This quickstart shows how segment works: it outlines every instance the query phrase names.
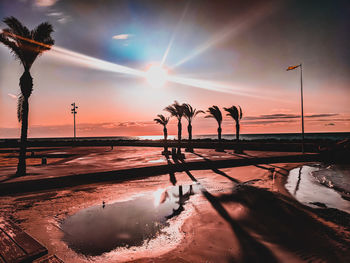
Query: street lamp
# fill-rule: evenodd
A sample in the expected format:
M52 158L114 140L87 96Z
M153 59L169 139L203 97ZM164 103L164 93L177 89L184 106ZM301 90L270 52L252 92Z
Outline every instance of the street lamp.
M77 114L78 105L77 107L74 101L71 105L72 106L71 111L72 115L73 113L74 121L74 141L76 138L76 119L75 115Z

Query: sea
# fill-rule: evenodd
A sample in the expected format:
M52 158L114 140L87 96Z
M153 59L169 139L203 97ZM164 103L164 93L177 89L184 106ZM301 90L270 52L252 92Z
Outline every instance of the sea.
M240 134L240 140L245 140L249 141L254 140L291 140L301 140L301 134L297 133L272 133L270 134ZM314 140L330 140L337 141L346 139L350 139L350 132L339 132L337 133L305 133L305 139ZM147 136L115 136L93 137L78 137L78 139L91 140L158 140L163 139L163 135L149 135ZM192 139L199 139L203 140L208 139L217 139L217 134L208 134L204 135L194 135ZM222 139L230 140L234 140L237 136L234 134L223 134ZM178 137L175 135L168 135L169 140L175 139ZM183 138L187 140L187 134L183 134ZM59 138L62 139L71 139L71 137L67 138ZM42 139L40 138L34 138L37 139ZM49 139L48 137L44 139Z

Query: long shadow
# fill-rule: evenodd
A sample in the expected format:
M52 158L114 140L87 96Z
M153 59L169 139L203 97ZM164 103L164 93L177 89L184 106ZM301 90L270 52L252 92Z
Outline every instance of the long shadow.
M343 260L350 257L350 255L346 247L349 247L350 243L344 236L316 219L310 212L325 211L321 209L314 209L300 206L297 201L278 193L274 193L257 187L245 185L241 185L235 188L233 192L229 194L222 194L216 198L223 203L239 203L249 209L249 216L240 221L245 227L263 237L265 241L277 244L296 254L302 259L309 262L316 260L323 259L327 262L348 262Z
M0 180L0 183L2 183L10 180L16 178L20 177L19 176L15 174L13 174L4 179Z
M214 167L214 164L210 169L214 172L225 177L233 182L238 184L239 182L240 184L240 181L236 179L231 177L225 173ZM194 152L192 152L193 154L198 156L199 157L203 158L206 162L211 163L213 162L209 159L205 157L204 156Z
M243 154L231 153L227 151L224 151L228 154L239 157L244 158L249 158L247 157L254 158L258 158L255 156L250 154L244 153ZM275 165L269 164L265 164L271 167L280 169L288 172L289 170L285 168ZM270 168L264 167L262 166L256 165L256 167L264 169L272 169Z
M276 168L283 170L288 171L287 169L274 165L268 164L264 164L271 167L266 167L261 165L255 164L253 164L255 167L270 171L271 173L275 172L280 174L282 175L284 174L280 172L275 169ZM252 158L256 158L257 157L252 155L246 154L241 154L231 153L226 151L226 153L231 155L239 157L245 159L251 159L249 158L250 157ZM247 157L243 156L245 155L250 156L249 157Z
M169 179L172 184L172 185L176 185L177 181L175 176L175 172L174 174L172 167L173 165L170 160L169 155L165 155L169 168Z
M261 243L255 239L246 231L234 220L233 220L229 214L218 199L207 191L203 186L200 187L201 191L203 195L209 202L212 206L225 221L230 225L231 229L238 239L240 241L242 256L239 261L242 262L278 262L276 258L270 250L265 246ZM198 181L191 173L187 168L185 171L192 181L198 183ZM184 164L186 162L182 159L179 159L179 161Z

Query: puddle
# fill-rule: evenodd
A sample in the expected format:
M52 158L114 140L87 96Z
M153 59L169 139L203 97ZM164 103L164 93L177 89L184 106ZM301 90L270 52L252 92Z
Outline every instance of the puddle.
M336 208L345 212L350 213L350 202L343 199L340 193L329 187L323 185L311 174L321 169L317 167L305 166L301 166L303 167L296 168L290 171L287 182L285 186L288 191L300 202L306 205L313 207L323 207Z
M200 191L198 185L186 185L184 186L176 186L166 189L160 189L153 193L146 194L127 201L90 207L82 210L64 220L61 225L63 233L63 240L71 249L80 254L87 256L98 256L121 247L127 248L135 246L141 246L145 243L155 238L162 233L163 228L169 226L168 220L177 216L185 210L184 206L191 196Z
M158 163L165 162L165 160L163 159L158 159L156 160L149 160L148 163Z

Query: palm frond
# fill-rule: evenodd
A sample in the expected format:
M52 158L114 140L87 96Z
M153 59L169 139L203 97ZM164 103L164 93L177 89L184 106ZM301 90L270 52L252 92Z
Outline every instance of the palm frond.
M22 94L20 94L17 101L17 117L19 122L23 121L22 120L23 112L23 106L24 98Z
M204 113L204 111L200 110L198 110L194 108L189 104L183 104L184 110L184 117L189 121L187 122L191 122L195 116L196 117L199 113Z
M210 114L204 117L207 118L215 118L219 125L222 123L222 114L218 106L214 105L213 106L208 108L207 112Z
M28 28L22 24L19 20L12 16L11 17L7 17L3 19L3 22L10 28L13 33L13 34L22 36L28 38L30 37L30 32Z
M22 60L22 55L21 51L18 47L15 42L11 41L7 36L6 33L2 32L4 33L0 33L0 42L2 43L9 48L11 53L15 56L15 58L20 60L21 62Z
M48 23L43 23L33 30L29 31L27 27L23 26L15 17L7 17L2 21L9 27L4 29L1 34L0 42L1 42L11 49L11 51L21 62L25 68L25 69L29 70L32 65L37 57L45 51L50 49L54 42L54 40L50 37L53 30L52 26Z
M240 106L238 106L239 108L240 114L239 115L239 119L242 119L243 114L242 110Z
M160 114L156 115L159 117L153 120L155 121L155 122L164 126L166 126L168 123L170 118L168 117L163 116L165 115Z
M31 31L31 36L33 40L43 43L44 44L51 45L55 44L52 42L54 42L52 38L51 37L51 33L55 32L54 31L52 25L47 22L45 22L40 24L35 28L35 29ZM47 43L48 42L50 43Z
M224 108L224 109L227 113L228 114L226 115L232 117L237 123L242 117L242 110L240 106L238 106L238 109L236 106L232 106L228 108Z
M177 101L173 101L175 102L171 105L167 106L164 110L168 112L173 116L177 118L179 120L183 117L184 113L184 104L180 105Z

